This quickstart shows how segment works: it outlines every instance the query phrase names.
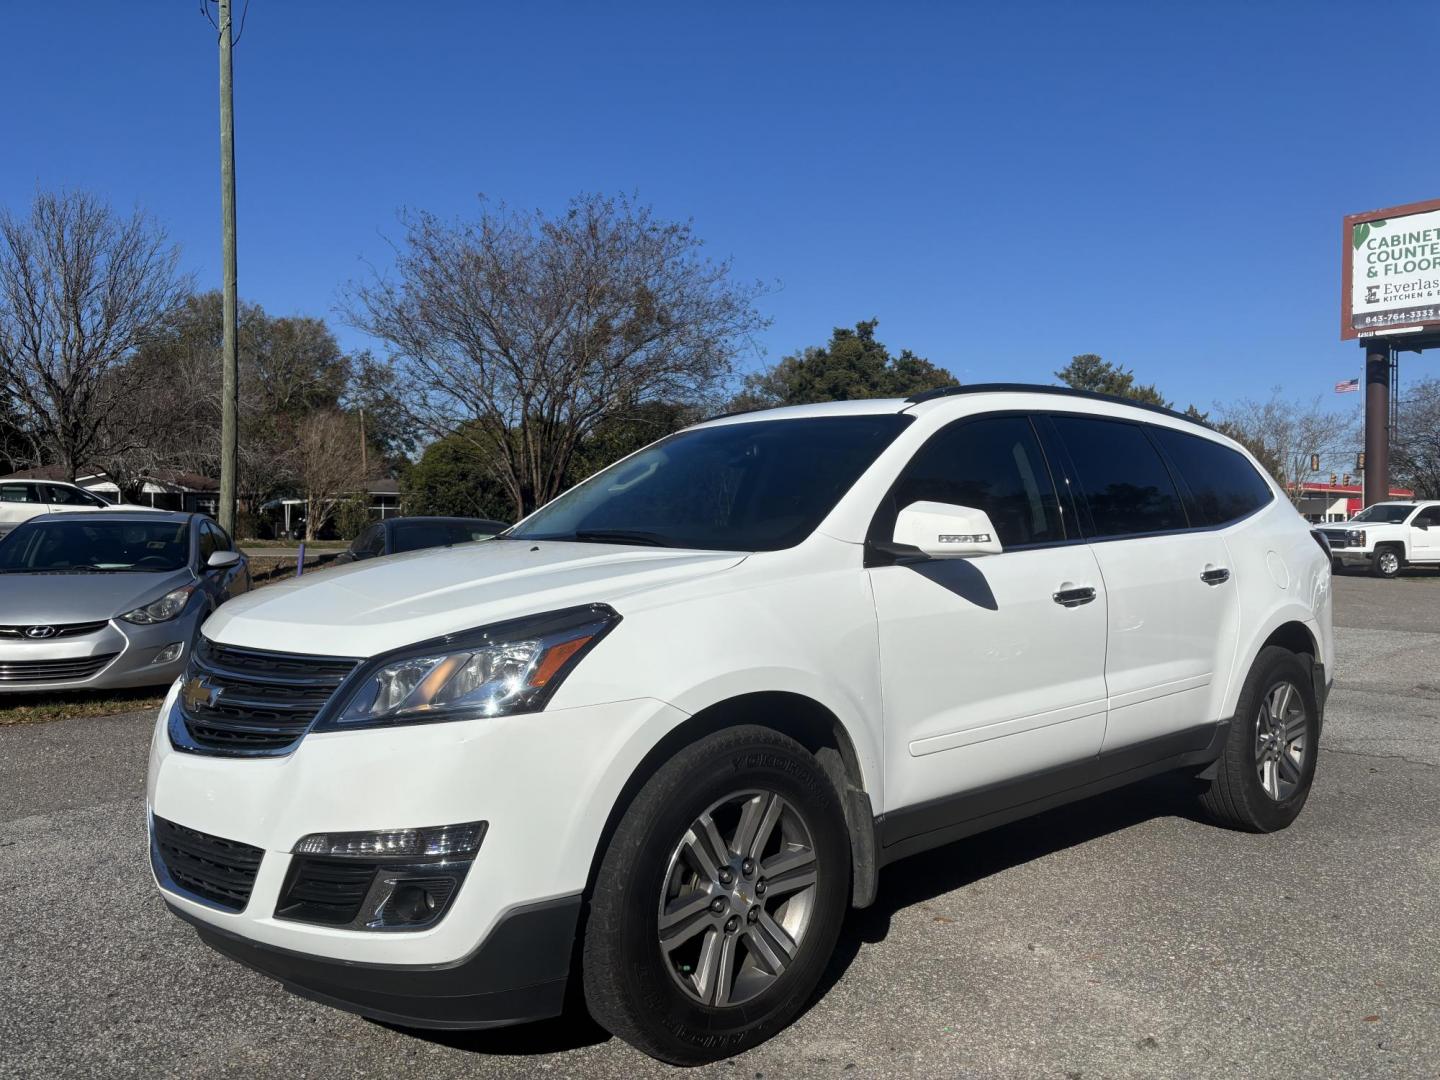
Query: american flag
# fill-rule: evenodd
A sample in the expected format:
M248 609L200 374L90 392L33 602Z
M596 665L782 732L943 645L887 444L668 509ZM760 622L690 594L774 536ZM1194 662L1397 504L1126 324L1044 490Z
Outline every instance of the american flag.
M1335 392L1340 393L1357 392L1360 387L1360 378L1353 378L1347 381L1342 381L1335 384Z

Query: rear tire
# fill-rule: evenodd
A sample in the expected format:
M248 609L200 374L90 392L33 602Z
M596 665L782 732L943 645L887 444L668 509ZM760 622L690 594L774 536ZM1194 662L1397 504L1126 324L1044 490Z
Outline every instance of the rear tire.
M839 797L817 760L795 741L766 727L744 726L717 732L680 751L645 784L621 820L600 864L584 934L582 968L585 1001L593 1018L618 1037L655 1058L679 1065L699 1065L743 1052L777 1033L805 1007L830 961L849 900L850 842Z
M1244 684L1215 776L1201 797L1203 807L1217 824L1249 832L1271 832L1288 827L1301 812L1311 789L1317 761L1320 713L1315 699L1310 658L1274 645L1261 650Z
M1375 576L1388 579L1396 577L1404 565L1403 551L1396 545L1385 545L1376 549L1372 562L1372 571Z

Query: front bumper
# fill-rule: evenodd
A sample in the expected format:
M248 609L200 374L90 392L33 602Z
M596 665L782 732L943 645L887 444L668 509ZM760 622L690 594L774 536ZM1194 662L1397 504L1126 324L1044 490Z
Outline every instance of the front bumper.
M164 899L213 946L305 993L369 1015L417 1025L480 1026L535 1018L558 1006L573 944L575 913L611 810L644 753L686 714L652 698L509 717L307 735L292 753L279 757L221 757L178 751L168 737L168 717L179 689L172 686L152 738L146 803L150 815L263 851L244 909L224 911L156 877ZM297 840L308 834L437 826L472 821L489 823L482 845L442 919L423 929L400 932L358 930L275 917ZM508 941L531 941L530 931L515 931L514 919L538 905L545 911L546 950L525 946L537 959L527 966Z
M579 894L509 911L469 956L454 964L426 967L347 963L263 945L200 920L173 903L168 904L176 914L195 925L201 939L218 952L280 982L291 991L315 1001L392 1024L430 1029L472 1029L502 1026L557 1016L562 1012L581 902Z
M38 693L167 685L182 673L189 659L189 650L199 618L189 612L174 621L146 626L134 625L113 620L93 633L42 640L6 639L0 642L0 693ZM79 678L5 678L5 665L23 665L23 671L35 671L34 665L79 663L109 656L95 672ZM158 664L153 660L167 645L182 643L181 653L173 660Z

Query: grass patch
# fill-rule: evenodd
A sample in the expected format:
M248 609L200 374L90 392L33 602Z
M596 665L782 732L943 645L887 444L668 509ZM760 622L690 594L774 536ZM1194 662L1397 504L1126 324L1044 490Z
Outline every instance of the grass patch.
M157 710L164 699L165 687L143 687L131 689L102 691L60 691L48 693L0 694L0 727L86 717L96 717L140 710Z

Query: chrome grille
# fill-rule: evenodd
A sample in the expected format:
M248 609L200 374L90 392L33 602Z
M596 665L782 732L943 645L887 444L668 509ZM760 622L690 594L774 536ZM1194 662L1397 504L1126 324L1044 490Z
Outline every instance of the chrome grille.
M47 683L85 680L97 674L118 654L113 652L89 657L35 660L0 660L0 683Z
M0 638L34 638L26 632L39 628L49 628L53 633L43 635L43 639L50 640L61 637L77 636L95 632L108 626L108 619L90 622L71 624L42 624L0 625Z
M282 653L219 644L200 638L179 699L179 710L192 746L183 747L202 752L250 754L287 753L306 732L316 715L359 661L353 659Z

